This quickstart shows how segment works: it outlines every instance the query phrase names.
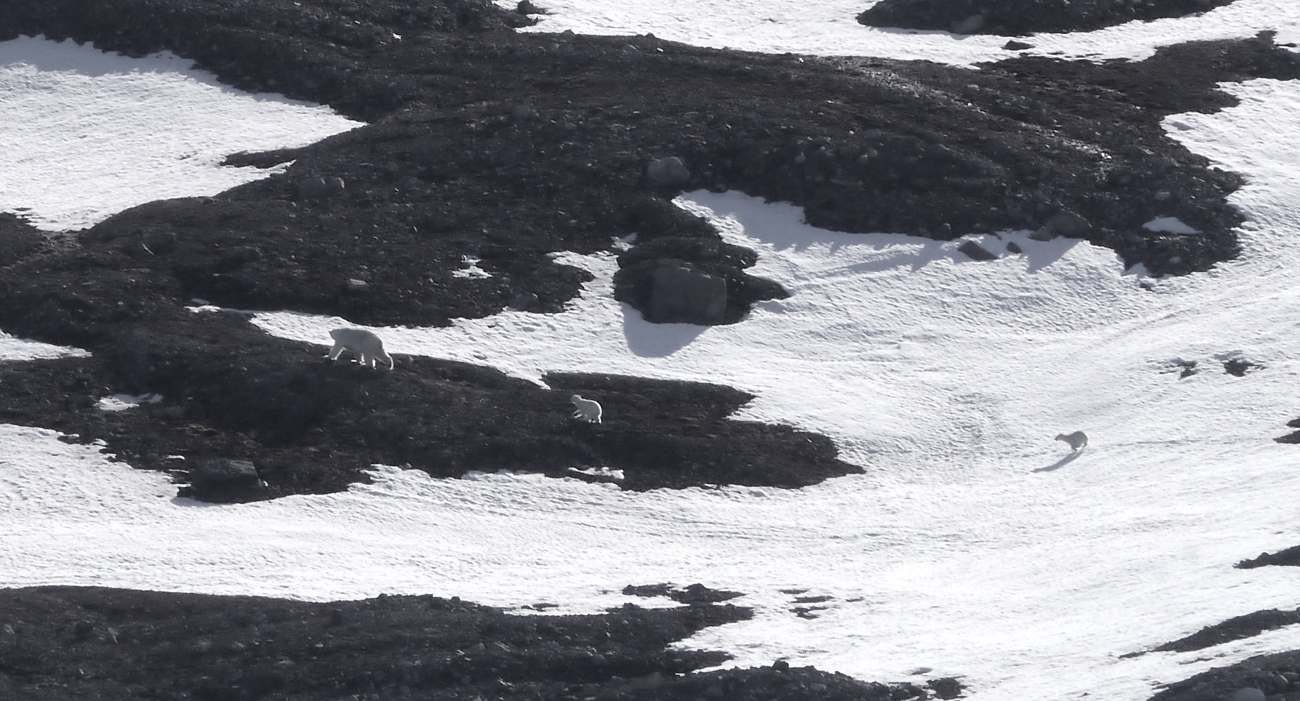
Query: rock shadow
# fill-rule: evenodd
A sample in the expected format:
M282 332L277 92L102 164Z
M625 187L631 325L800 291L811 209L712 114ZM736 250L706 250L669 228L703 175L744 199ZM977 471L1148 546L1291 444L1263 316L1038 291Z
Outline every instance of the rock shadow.
M708 327L699 325L678 323L656 324L646 321L640 312L627 303L622 303L623 333L629 349L639 357L654 358L668 357L683 349L703 334Z

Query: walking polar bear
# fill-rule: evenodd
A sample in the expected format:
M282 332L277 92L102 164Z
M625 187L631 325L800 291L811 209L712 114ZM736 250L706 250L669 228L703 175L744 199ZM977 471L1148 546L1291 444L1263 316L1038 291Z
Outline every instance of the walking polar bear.
M361 364L374 368L381 362L386 364L389 370L394 368L395 364L391 356L384 350L382 340L375 334L369 330L356 328L341 328L330 331L330 336L334 339L334 344L329 354L329 360L334 361L346 350L357 356Z
M1076 452L1087 446L1088 442L1088 436L1082 431L1077 431L1069 434L1058 434L1055 440L1064 441L1070 446L1072 450Z
M573 394L570 399L576 409L572 417L591 423L602 423L602 408L600 404L593 400L586 399L577 394Z

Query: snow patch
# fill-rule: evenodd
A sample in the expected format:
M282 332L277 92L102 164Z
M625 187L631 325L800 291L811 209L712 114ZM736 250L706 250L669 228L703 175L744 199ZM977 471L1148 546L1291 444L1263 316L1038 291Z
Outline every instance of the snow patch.
M23 37L0 44L0 121L7 126L0 134L0 211L17 212L39 229L54 231L83 229L130 207L161 199L212 195L284 170L221 166L228 154L303 146L361 125L326 108L269 94L246 94L219 84L211 74L194 69L191 62L166 52L139 59L99 51L90 45Z
M146 404L153 404L161 402L162 396L158 394L150 394L141 395L117 394L101 398L96 405L99 410L114 412L126 410Z
M1200 231L1184 223L1176 217L1167 216L1165 217L1158 217L1142 225L1143 229L1154 232L1182 235L1191 235L1200 234Z

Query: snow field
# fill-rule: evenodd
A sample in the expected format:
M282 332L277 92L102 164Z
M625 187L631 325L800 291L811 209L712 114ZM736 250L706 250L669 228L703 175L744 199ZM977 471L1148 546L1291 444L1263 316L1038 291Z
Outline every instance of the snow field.
M1162 46L1188 41L1248 38L1262 31L1277 31L1279 44L1300 41L1300 21L1290 0L1240 0L1200 15L1132 23L1090 32L1033 35L1025 41L1034 47L1021 53L1002 49L1008 38L990 35L957 35L947 32L868 27L857 22L855 17L876 3L872 0L819 0L815 3L766 0L539 0L535 3L548 13L534 16L539 23L522 31L603 35L636 35L649 33L659 38L699 46L768 53L789 53L828 56L882 56L963 65L1000 60L1019 54L1054 56L1069 59L1146 59ZM517 3L510 0L496 0L498 5L513 11Z
M1146 699L1154 686L1256 654L1300 647L1297 626L1199 652L1118 658L1252 610L1296 607L1295 575L1286 568L1232 569L1232 562L1295 544L1296 448L1272 442L1295 416L1297 297L1297 186L1290 172L1300 149L1300 90L1290 83L1254 81L1231 87L1243 105L1212 115L1177 115L1166 120L1171 135L1250 182L1233 199L1248 214L1242 258L1189 278L1150 281L1122 270L1113 253L1078 241L1035 242L1014 231L980 237L996 253L1014 240L1025 253L976 264L943 243L890 234L848 235L808 227L797 208L735 194L687 193L678 204L715 220L729 241L760 251L756 273L782 282L793 297L763 304L743 323L726 327L653 326L609 297L614 254L556 256L596 276L564 314L546 316L509 312L440 329L378 328L388 350L482 363L534 380L549 371L602 372L726 383L758 394L737 418L789 423L827 434L864 473L800 490L733 488L625 493L612 486L505 473L438 482L419 472L376 465L374 482L340 494L217 507L176 499L167 478L112 462L94 446L67 445L52 431L0 424L0 585L81 584L328 600L391 593L427 593L510 607L552 602L561 611L595 611L632 600L618 593L625 584L698 583L747 593L735 603L756 607L755 620L704 630L686 644L732 652L737 665L767 665L778 657L879 681L960 675L971 699ZM1214 13L1213 31L1248 34L1266 21L1290 31L1299 13L1266 0L1241 0ZM328 331L344 321L277 311L253 317L268 333L329 345ZM73 217L57 197L49 204L13 199L69 229L121 205L112 197ZM1125 28L1164 41L1211 31L1205 18ZM13 362L69 352L3 337L0 360ZM906 55L948 35L891 35L896 51ZM1092 444L1073 459L1055 434L1087 430ZM829 596L813 620L796 616L797 596ZM1222 373L1219 363L1235 357L1263 366L1241 378ZM1124 47L1122 28L1080 37ZM12 82L0 90L0 109L27 88ZM1200 373L1179 380L1177 360L1197 360Z
M118 211L158 199L212 195L284 170L219 166L232 153L304 146L361 125L324 108L268 94L250 95L219 84L211 74L192 69L190 62L167 52L138 60L99 51L92 46L27 37L0 43L0 121L6 125L0 136L0 211L17 211L42 230L63 231L89 227Z

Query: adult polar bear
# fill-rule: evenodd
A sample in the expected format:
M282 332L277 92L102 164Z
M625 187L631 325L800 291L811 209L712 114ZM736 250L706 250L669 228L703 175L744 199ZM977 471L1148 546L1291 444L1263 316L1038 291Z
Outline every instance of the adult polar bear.
M334 343L329 354L329 360L334 361L346 350L357 356L361 364L375 368L379 362L385 363L390 370L394 368L395 364L391 356L384 350L382 340L375 334L367 329L353 328L340 328L329 331Z
M575 394L570 397L571 402L575 408L573 418L581 420L590 423L602 423L602 419L603 411L601 406L597 401L583 398L581 395Z

